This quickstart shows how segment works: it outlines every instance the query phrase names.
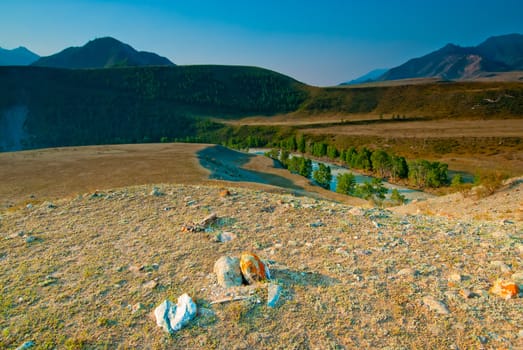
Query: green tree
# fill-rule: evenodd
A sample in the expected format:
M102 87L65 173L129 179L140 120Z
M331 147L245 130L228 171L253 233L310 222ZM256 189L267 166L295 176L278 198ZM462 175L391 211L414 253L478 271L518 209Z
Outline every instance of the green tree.
M332 176L330 167L322 163L318 163L318 169L313 172L313 180L320 186L326 189L330 189L330 183L332 179Z
M371 154L372 169L377 172L378 176L382 178L390 175L392 166L390 157L388 153L383 150L376 150Z
M339 155L339 153L335 146L328 145L327 148L327 156L331 159L336 159Z
M404 204L406 200L405 196L399 193L400 192L396 189L393 189L391 193L390 199L394 204L399 205Z
M312 143L312 155L316 157L324 157L327 153L327 144L326 144L322 142Z
M337 183L336 192L338 193L350 195L354 193L356 182L355 175L352 173L345 173L341 174L341 173L337 175L336 180L337 178Z
M407 178L409 169L405 158L400 156L392 156L391 159L391 175L393 179L400 179Z
M306 142L305 138L303 134L299 134L297 138L297 151L301 153L305 153L306 149Z
M289 150L285 149L281 149L279 155L279 160L282 165L287 168L290 154Z
M383 201L388 190L384 187L381 179L377 178L373 178L371 181L367 181L363 184L356 187L355 195L367 200L370 200L379 205L381 205Z

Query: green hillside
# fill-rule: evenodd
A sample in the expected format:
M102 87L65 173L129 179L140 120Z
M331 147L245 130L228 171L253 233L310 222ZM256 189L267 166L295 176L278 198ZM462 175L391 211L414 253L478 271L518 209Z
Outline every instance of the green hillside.
M24 140L24 148L127 142L159 141L162 136L181 137L193 135L197 132L198 117L215 116L226 118L235 118L247 115L268 115L295 111L307 97L304 85L286 76L261 68L222 66L176 66L172 67L161 67L71 70L34 67L0 67L0 117L5 117L4 112L16 106L26 106L28 111L24 129L29 137Z
M165 140L186 140L225 142L224 135L230 135L228 127L205 120L209 117L236 119L248 116L293 114L305 119L317 114L336 114L342 118L346 115L357 113L391 116L435 118L511 118L523 116L523 83L491 83L469 82L452 83L430 82L426 84L364 87L366 86L326 88L310 87L284 75L261 68L234 66L175 66L98 69L61 69L38 67L0 67L0 151L46 147L97 144L150 142Z

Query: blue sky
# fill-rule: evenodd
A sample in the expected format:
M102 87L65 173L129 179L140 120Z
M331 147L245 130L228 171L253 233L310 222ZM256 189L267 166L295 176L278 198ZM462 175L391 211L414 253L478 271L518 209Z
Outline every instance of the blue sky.
M265 1L157 0L142 1L132 0L0 0L0 47L11 49L22 45L41 55L49 55L70 46L80 46L97 37L112 36L140 50L152 51L167 57L177 64L226 64L259 66L278 71L310 84L323 86L336 84L356 77L376 68L390 68L439 48L450 42L464 46L477 45L489 36L513 33L523 33L523 1L519 0L358 0L324 0L320 1L296 0Z

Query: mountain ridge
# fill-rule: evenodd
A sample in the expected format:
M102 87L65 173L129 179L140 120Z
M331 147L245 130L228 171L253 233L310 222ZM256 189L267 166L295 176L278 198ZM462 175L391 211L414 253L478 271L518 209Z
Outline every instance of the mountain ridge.
M476 46L470 47L464 47L450 43L439 49L423 56L411 59L399 66L393 68L378 78L379 81L436 77L447 80L471 80L484 77L490 73L515 71L523 70L523 34L509 34L507 35L493 36Z
M14 49L8 50L10 49L5 49L0 47L0 66L23 65L29 65L31 64L40 58L40 56L23 46L21 46Z
M82 68L104 68L117 67L140 66L173 66L175 64L166 58L150 52L142 51L138 51L129 45L111 37L102 37L90 41L83 46L79 47L69 47L55 54L41 58L31 65L35 66L61 68L71 68L75 69Z

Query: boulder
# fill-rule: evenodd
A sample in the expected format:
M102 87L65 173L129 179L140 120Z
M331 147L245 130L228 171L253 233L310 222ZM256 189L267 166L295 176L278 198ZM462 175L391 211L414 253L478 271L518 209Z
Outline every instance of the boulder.
M169 333L173 333L179 330L190 322L196 315L197 311L197 307L191 298L185 293L179 297L176 305L175 305L167 299L159 305L154 311L157 325Z
M227 256L223 256L217 260L214 265L214 273L216 274L218 282L222 287L227 288L235 286L242 286L242 275L240 269L240 263L239 259Z
M267 280L270 276L267 268L257 255L253 253L249 252L243 252L240 258L240 265L241 273L246 281L250 284L253 284L257 282L261 282Z

